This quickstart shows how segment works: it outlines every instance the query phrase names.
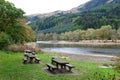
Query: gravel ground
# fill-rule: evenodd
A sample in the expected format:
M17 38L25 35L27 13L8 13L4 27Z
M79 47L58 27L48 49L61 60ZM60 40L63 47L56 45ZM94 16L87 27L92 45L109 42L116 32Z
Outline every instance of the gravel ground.
M66 53L68 54L64 53L62 53L50 52L41 50L44 52L51 53L55 53L59 55L59 57L68 59L79 60L89 60L94 61L107 62L111 62L115 61L115 58L117 57L113 56L101 55L97 55L87 54L89 55L81 54L70 54Z

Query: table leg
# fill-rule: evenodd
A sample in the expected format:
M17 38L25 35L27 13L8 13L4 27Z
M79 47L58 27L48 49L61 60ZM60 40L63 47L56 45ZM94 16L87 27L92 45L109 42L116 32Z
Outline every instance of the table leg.
M64 69L62 68L66 69L66 66L63 64L61 64L61 69Z
M66 65L64 65L64 69L66 69Z
M59 68L58 63L56 63L57 68Z
M33 59L34 58L30 58L29 64L30 63L32 63Z
M63 65L61 65L61 70L63 67Z

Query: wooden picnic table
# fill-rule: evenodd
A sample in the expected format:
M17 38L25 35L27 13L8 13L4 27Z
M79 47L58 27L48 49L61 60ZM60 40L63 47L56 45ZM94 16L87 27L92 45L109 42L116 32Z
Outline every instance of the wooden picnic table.
M70 64L68 62L57 59L52 59L52 64L55 63L56 63L57 68L59 68L59 64L61 67L61 69L66 68L66 64Z
M39 63L40 59L36 56L35 52L33 52L29 50L24 50L24 55L23 62L24 64L28 62L31 63L33 63L33 59L35 63Z
M29 63L32 63L34 61L32 60L36 58L36 56L30 53L31 54L27 54L27 58L31 59L30 60Z

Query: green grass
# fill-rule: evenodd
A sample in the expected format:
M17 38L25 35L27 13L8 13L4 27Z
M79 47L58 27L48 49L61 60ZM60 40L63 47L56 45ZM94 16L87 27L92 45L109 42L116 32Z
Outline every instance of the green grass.
M115 74L116 76L119 75L114 69L103 69L98 67L99 64L104 64L104 61L103 63L91 61L79 60L75 60L67 59L67 61L71 63L71 64L75 66L75 69L74 70L78 73L80 74L78 75L50 75L45 72L43 68L46 67L46 63L50 63L51 61L51 57L54 56L59 56L56 54L50 54L46 53L42 54L43 53L38 53L37 55L41 60L44 63L42 64L25 64L27 65L22 64L23 53L9 53L2 51L0 51L0 80L102 80L101 78L103 78L105 74L106 75L104 79L103 80L107 80L110 76L108 75L113 75ZM100 75L102 76L99 76Z

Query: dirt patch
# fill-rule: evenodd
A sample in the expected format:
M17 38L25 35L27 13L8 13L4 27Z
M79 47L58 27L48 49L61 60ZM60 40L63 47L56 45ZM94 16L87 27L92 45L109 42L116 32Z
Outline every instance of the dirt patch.
M113 66L106 66L101 65L101 66L98 67L102 68L113 68Z
M62 70L62 69L55 70L54 72L47 69L49 68L45 67L44 69L47 73L47 74L52 76L53 75L79 75L79 73L78 73L74 70L70 71L70 72L65 69Z

